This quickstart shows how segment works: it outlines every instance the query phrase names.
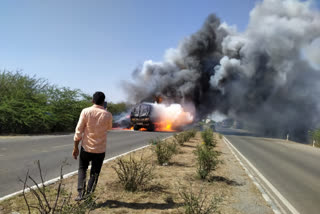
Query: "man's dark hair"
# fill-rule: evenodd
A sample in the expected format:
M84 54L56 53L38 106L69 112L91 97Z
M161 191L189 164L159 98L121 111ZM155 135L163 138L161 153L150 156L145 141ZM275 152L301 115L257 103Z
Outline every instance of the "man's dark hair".
M104 93L99 91L97 93L96 91L93 95L93 103L98 105L102 105L104 103L105 97Z

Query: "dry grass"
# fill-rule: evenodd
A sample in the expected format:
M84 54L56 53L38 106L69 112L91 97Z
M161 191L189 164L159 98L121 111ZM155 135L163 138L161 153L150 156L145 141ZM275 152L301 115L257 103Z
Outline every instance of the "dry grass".
M198 144L202 142L200 133L197 133L196 137L187 142L183 146L179 148L179 153L173 156L168 166L160 166L156 164L156 157L151 148L149 147L134 153L133 155L149 157L151 162L155 165L153 180L141 190L134 193L124 191L118 181L116 173L111 167L115 165L114 161L108 163L103 166L99 179L95 194L97 198L97 207L89 213L184 213L183 202L179 194L179 189L190 186L192 183L192 188L196 190L203 189L204 193L208 195L210 200L214 195L222 198L222 204L229 204L225 199L230 198L237 183L228 179L228 169L222 164L209 177L208 181L202 181L197 178L196 167L196 158L193 152ZM14 210L24 214L26 210L22 196L18 196L0 203L0 213L10 213ZM76 197L76 190L77 176L72 177L64 180L64 190L73 190L73 197ZM222 144L220 139L216 136L218 140L218 144L216 148L219 151ZM56 185L51 185L52 188ZM221 157L223 160L223 153Z

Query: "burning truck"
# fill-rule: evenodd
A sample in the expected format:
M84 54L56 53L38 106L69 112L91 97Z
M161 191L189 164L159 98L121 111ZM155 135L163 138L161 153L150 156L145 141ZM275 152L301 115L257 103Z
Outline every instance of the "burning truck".
M149 131L154 131L155 129L155 122L157 119L152 116L152 113L153 109L151 104L145 103L141 103L143 104L139 104L133 107L131 112L130 115L130 121L131 125L135 131L136 130L145 129Z
M150 131L175 131L179 130L183 128L183 126L187 125L193 122L194 118L192 111L185 111L183 107L179 104L174 104L166 105L168 104L150 103L141 103L134 106L131 111L130 116L130 123L131 127L135 130Z

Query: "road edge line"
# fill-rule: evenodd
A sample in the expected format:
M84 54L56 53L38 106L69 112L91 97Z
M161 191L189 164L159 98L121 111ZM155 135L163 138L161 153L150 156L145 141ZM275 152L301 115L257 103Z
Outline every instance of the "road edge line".
M103 161L103 164L107 163L118 158L126 155L133 152L149 147L151 145L144 145L146 146L139 147L135 149L129 151L115 156L110 158ZM0 202L4 201L13 197L19 195L23 193L23 189L19 191L15 192L8 195L4 196L0 198ZM44 182L44 185L48 185L53 184L60 180L60 176ZM71 172L64 175L62 179L65 179L77 174L78 174L78 170ZM24 192L26 193L30 191L30 189L34 189L33 190L37 188L37 185L40 189L43 185L40 182L39 184L33 186L29 188L26 188ZM172 135L161 140L162 141L172 137ZM88 168L89 169L91 168L91 164Z
M240 156L242 158L246 161L248 165L260 178L260 179L264 181L265 183L270 189L278 198L288 209L291 213L296 214L300 214L286 198L270 183L260 172L256 167L254 167L252 163L237 149L230 142L225 136L223 136L226 144L229 146L231 146ZM239 158L240 162L242 161Z
M262 186L263 185L260 185L256 178L255 178L245 166L239 158L233 151L229 144L227 143L225 139L223 139L225 143L228 147L231 152L237 160L241 166L245 171L250 179L252 180L253 184L257 187L261 194L263 198L269 205L273 212L273 213L277 214L281 214L281 213L278 208L273 202L270 198L270 197L266 192Z

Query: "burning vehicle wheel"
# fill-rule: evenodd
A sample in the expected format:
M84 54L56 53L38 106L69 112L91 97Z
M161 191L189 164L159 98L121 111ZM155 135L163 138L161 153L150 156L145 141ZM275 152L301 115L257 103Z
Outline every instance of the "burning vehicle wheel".
M149 131L155 131L155 125L154 124L150 124L147 129Z
M138 125L134 125L134 130L136 131L140 129L141 127Z

